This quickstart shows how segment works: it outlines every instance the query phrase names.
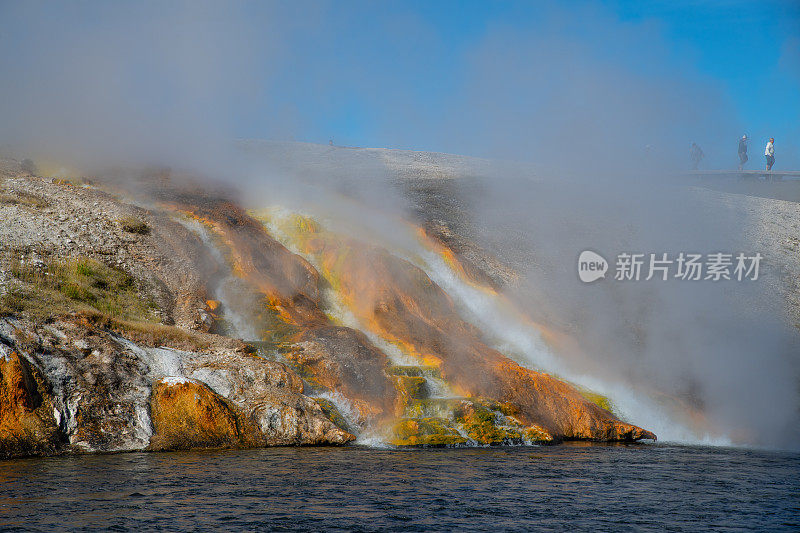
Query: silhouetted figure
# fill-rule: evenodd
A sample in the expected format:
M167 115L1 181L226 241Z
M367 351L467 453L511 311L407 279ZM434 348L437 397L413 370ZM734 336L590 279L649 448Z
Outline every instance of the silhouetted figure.
M774 157L774 138L770 138L767 144L765 150L766 168L767 172L771 170L775 160Z
M741 171L748 160L747 149L748 149L747 140L748 140L746 135L743 135L739 142L738 147L738 154L740 161L738 168Z
M704 158L704 154L702 150L697 144L693 142L690 151L690 156L692 163L692 169L697 170L702 159Z

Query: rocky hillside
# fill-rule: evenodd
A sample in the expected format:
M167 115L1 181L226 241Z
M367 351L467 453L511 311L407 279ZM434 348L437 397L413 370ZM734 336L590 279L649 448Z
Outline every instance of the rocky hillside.
M219 266L209 259L203 240L163 210L137 208L93 187L27 175L5 160L0 193L0 237L2 258L0 299L0 371L0 455L13 456L70 451L108 451L229 446L341 444L354 438L331 422L318 402L303 394L303 382L297 374L283 364L256 356L253 348L236 339L209 333L214 323L213 301L209 301L209 280L213 280Z
M110 181L64 180L38 176L33 168L5 158L0 165L0 457L79 452L299 445L344 444L359 436L399 445L451 445L556 442L564 439L635 440L656 436L617 419L599 399L553 377L521 366L486 344L479 331L462 318L448 296L420 268L382 248L328 231L313 220L297 216L279 221L249 215L228 195L160 173L142 173L123 188ZM460 247L460 272L478 283L502 283L502 267L482 268L494 260L465 245ZM449 250L446 230L430 228L431 244ZM356 320L348 324L332 311L332 295ZM274 235L277 223L293 240L292 251Z

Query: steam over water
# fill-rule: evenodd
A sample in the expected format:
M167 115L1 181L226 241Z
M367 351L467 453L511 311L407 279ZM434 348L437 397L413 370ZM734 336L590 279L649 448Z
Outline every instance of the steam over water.
M725 445L731 444L724 434L710 434L682 423L680 409L672 405L662 405L649 396L646 388L636 388L633 384L613 380L586 372L543 340L541 327L532 321L516 303L505 295L467 280L437 253L420 241L414 227L398 221L384 223L395 228L392 237L388 238L381 231L382 224L375 224L370 228L354 228L351 223L329 208L305 204L299 211L321 222L325 226L347 234L354 234L385 247L399 258L406 259L420 268L452 298L464 318L478 327L492 346L524 366L553 374L608 398L616 414L626 421L654 431L662 441L696 444ZM394 364L405 365L417 364L414 360L364 327L339 300L335 290L326 291L329 314L342 323L366 332L372 341L390 357ZM272 214L273 222L267 223L266 228L285 245L313 263L315 259L294 246L291 237L281 230L276 220L288 220L293 211L286 207L274 207L267 210ZM428 379L428 389L439 391L431 397L452 397L445 384ZM360 443L382 444L379 437L370 433L367 438L359 438ZM359 208L359 214L369 219L372 215L368 206L353 204L347 204ZM313 213L325 213L319 217Z
M786 304L793 301L791 270L777 251L786 247L786 238L763 226L745 198L723 197L679 176L652 169L617 177L541 175L532 167L494 161L476 161L451 155L380 150L354 150L264 145L269 162L291 160L282 167L287 174L300 176L306 188L275 200L293 211L310 213L327 228L377 244L423 269L457 304L463 317L479 327L490 345L522 365L548 372L610 398L617 415L672 442L772 446L798 448L798 350L800 338ZM615 254L628 252L676 254L681 251L765 254L759 280L750 282L662 281L618 282L613 279ZM499 295L469 282L435 251L422 243L407 221L440 223L512 268L520 278L502 286ZM606 278L590 285L579 282L575 269L578 254L588 248L602 253L612 266ZM566 348L551 344L553 331L573 344Z
M466 317L481 328L489 339L494 339L494 347L524 366L552 373L588 389L601 394L611 400L615 413L630 423L650 429L663 441L725 445L731 443L724 438L699 435L681 424L677 419L647 396L645 391L633 391L619 383L607 382L594 376L581 373L566 365L543 340L540 333L532 324L523 322L518 310L512 308L509 301L496 294L481 290L467 283L438 256L430 252L423 252L421 265L432 279L443 288L461 307Z
M0 9L8 30L0 34L0 143L19 157L76 168L86 175L103 175L102 168L156 166L212 176L242 191L254 209L296 194L336 212L342 190L363 201L343 208L363 228L372 226L396 254L420 258L417 245L397 235L394 219L367 214L367 210L407 215L411 200L398 192L397 181L423 189L435 181L441 192L434 216L452 206L475 228L491 227L501 246L521 260L513 266L539 296L531 306L548 310L572 328L586 356L569 359L543 345L536 330L510 317L498 302L470 290L424 255L420 264L508 356L608 395L621 415L669 440L731 442L797 448L800 438L798 414L798 320L782 312L796 298L795 270L783 274L778 256L764 254L773 276L760 284L692 285L678 283L580 286L572 270L577 254L589 247L609 255L621 252L766 252L741 236L767 231L717 200L701 205L688 186L668 190L688 164L686 150L693 140L703 145L707 168L735 165L736 142L744 132L754 136L750 154L756 163L756 137L778 136L779 165L797 165L796 121L788 120L796 106L797 10L745 2L732 9L718 2L655 9L655 18L613 2L526 2L468 8L455 19L446 9L421 9L411 4L317 2L298 7L296 2L171 4L102 5L92 2L48 6L45 14L35 2L3 2ZM688 21L735 35L762 35L764 64L716 69L718 39L703 32L677 30ZM215 288L232 335L252 339L257 336L237 302L234 278L222 276ZM452 154L341 147L356 144L447 151ZM726 52L752 53L746 39L733 38ZM230 140L250 137L308 140L319 144ZM737 90L751 73L769 82L749 85L757 92ZM461 194L469 181L479 182L472 194ZM744 122L757 115L760 131ZM702 41L681 40L700 33ZM686 418L698 423L688 432Z
M48 531L113 529L122 531L210 529L276 531L450 531L468 529L478 531L517 531L530 529L644 531L753 530L796 531L800 526L800 507L797 500L800 476L800 455L787 453L653 444L625 446L567 445L557 447L423 450L379 450L357 447L335 448L294 448L196 453L166 453L60 457L0 462L0 529Z

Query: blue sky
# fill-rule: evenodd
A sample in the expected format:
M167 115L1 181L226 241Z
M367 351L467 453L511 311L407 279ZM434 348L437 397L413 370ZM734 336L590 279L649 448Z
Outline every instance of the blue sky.
M679 54L684 53L690 66L718 81L724 94L730 98L736 109L739 120L748 134L756 141L772 136L787 141L794 151L793 160L796 164L800 156L797 152L800 135L800 2L718 2L627 2L615 3L614 8L623 20L640 21L650 19L658 21L667 40Z
M684 163L689 144L695 140L707 151L707 167L731 167L737 137L746 132L753 140L751 156L760 166L765 138L775 136L778 166L800 168L800 3L793 1L520 2L432 1L382 2L302 2L40 3L0 1L0 66L7 75L0 80L3 141L49 135L51 144L102 143L113 137L128 148L156 138L163 145L220 137L289 139L345 145L393 147L529 160L552 167L580 161L585 167L639 157L648 144L666 162Z
M276 101L297 113L298 138L322 143L331 137L340 144L457 151L492 156L492 150L482 151L479 143L461 142L437 130L435 123L453 121L451 114L463 111L449 109L476 80L469 72L479 51L496 43L498 57L520 53L532 38L532 46L548 46L534 37L553 25L557 48L566 42L585 46L567 59L577 59L576 69L595 62L609 62L609 71L622 70L623 77L632 72L639 82L666 78L694 88L720 108L721 122L714 117L704 118L721 129L707 136L708 124L698 126L697 138L684 138L686 144L695 140L705 147L710 163L727 164L713 152L746 132L753 140L752 152L757 154L767 136L775 136L785 161L800 162L800 2L649 2L611 1L550 4L533 2L416 2L366 4L349 9L338 7L325 11L314 38L297 45L304 64L297 78L276 94ZM531 84L532 99L543 91L553 90L544 72L539 80L522 80L510 75L509 84ZM501 112L489 129L502 128L507 116ZM248 135L260 136L258 121L248 124ZM322 97L296 88L304 86L329 93ZM504 51L498 33L520 37L508 41ZM509 69L524 69L524 56ZM693 100L690 88L680 97ZM326 64L336 71L329 77ZM481 106L480 97L469 102Z

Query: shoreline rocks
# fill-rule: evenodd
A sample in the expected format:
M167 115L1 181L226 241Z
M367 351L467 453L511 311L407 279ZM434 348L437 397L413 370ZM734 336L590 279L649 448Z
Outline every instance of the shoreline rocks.
M0 458L75 452L83 453L198 448L344 444L355 437L331 423L314 400L302 394L302 380L283 364L236 352L201 353L141 346L108 331L94 330L85 325L63 322L37 326L27 321L0 319L0 419Z

